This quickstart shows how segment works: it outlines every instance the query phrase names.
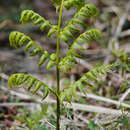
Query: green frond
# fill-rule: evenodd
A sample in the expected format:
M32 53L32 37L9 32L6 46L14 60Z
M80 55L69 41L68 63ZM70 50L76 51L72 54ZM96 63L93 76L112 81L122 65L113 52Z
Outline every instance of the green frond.
M22 23L23 24L30 22L32 22L36 25L40 25L41 30L47 27L51 27L52 26L49 21L45 20L45 18L44 18L38 14L31 10L25 10L23 11L22 11L20 20Z
M39 25L40 29L41 30L45 30L47 27L49 30L49 31L48 35L51 36L52 34L56 34L54 33L58 30L56 30L57 26L55 25L53 25L47 20L38 14L31 10L26 10L22 11L20 20L22 23L23 24L30 22L32 22L36 25Z
M69 9L73 7L77 8L78 10L83 6L84 6L85 3L84 0L66 0L64 3L64 7L67 9Z
M78 88L81 92L85 92L83 90L85 85L89 86L90 87L94 87L95 84L96 86L97 81L98 83L100 79L106 75L106 73L113 69L113 68L117 66L117 64L110 64L108 65L103 65L95 68L86 73L78 80L72 84L71 84L69 88L64 90L61 94L61 98L63 102L63 100L71 101L71 99L66 98L68 97L72 97L74 94L76 97L76 92Z
M44 52L44 49L39 46L41 45L39 45L35 42L28 36L27 36L23 33L15 31L14 31L10 33L9 37L10 45L13 47L17 48L21 47L25 44L28 44L25 46L25 50L29 50L30 48L34 46L35 48L41 50L39 51Z
M27 51L29 51L30 55L31 56L35 56L39 54L40 56L40 60L39 58L38 65L40 66L45 63L45 61L49 60L47 61L49 61L46 68L49 70L50 69L57 64L55 64L56 60L56 54L54 53L50 54L45 50L37 43L35 42L29 37L22 33L14 31L15 32L11 32L9 38L10 44L11 46L16 48L24 46L24 50Z
M87 31L82 34L76 39L74 41L71 45L69 51L68 49L67 55L63 58L61 60L59 64L59 69L65 73L69 72L74 66L76 63L77 63L75 58L78 57L78 58L82 57L77 53L77 50L80 51L85 49L82 47L82 44L90 44L91 41L100 39L101 37L101 31L97 29L91 29Z
M83 43L87 44L91 44L89 43L94 40L99 40L101 37L101 31L98 29L91 29L83 33L76 39L74 41L70 48L74 50L76 49L80 49L78 44L80 43L85 44Z
M40 60L39 58L38 65L40 66L44 64L47 60L49 61L46 68L49 70L50 69L54 66L55 66L56 58L56 54L54 53L50 54L45 50L37 43L33 41L30 37L26 36L24 33L13 31L15 32L11 32L9 36L10 45L13 47L17 48L20 47L24 46L24 50L27 51L29 51L30 55L31 56L35 56L39 54L40 56Z
M76 32L80 32L79 28L78 30L76 26L76 25L80 25L81 26L86 27L85 19L86 19L97 16L98 12L99 12L97 8L96 9L95 5L91 4L87 4L81 8L68 23L66 27L61 31L61 35L60 36L61 40L62 40L68 43L69 41L69 40L73 39L73 34Z
M45 83L30 75L21 73L16 73L18 74L14 74L9 77L8 81L8 85L10 88L14 88L22 85L26 85L27 86L27 90L29 90L34 94L38 92L38 90L42 89L40 90L44 91L43 99L44 98L46 98L50 90L50 89Z
M38 54L42 55L41 56L39 61L38 62L39 66L41 66L48 58L49 60L49 53L43 49L40 45L35 42L29 37L25 35L26 34L20 32L14 31L15 32L11 32L9 36L10 45L13 47L17 48L20 47L24 46L24 50L26 51L30 51L31 49L30 56L34 56Z
M102 76L107 75L105 74L113 68L114 67L118 65L116 64L111 64L107 65L103 65L95 68L84 74L79 80L75 82L75 86L80 87L81 84L85 84L91 87L93 86L93 83L95 83L99 81L101 77L104 77Z

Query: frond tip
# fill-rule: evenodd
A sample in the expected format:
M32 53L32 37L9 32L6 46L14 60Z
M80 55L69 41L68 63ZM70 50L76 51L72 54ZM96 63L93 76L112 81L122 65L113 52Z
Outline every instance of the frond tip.
M30 55L31 56L35 56L39 54L41 55L39 62L38 60L38 65L41 66L48 58L49 60L49 53L42 48L38 43L34 42L31 38L27 36L23 33L15 31L14 31L10 33L9 38L10 44L11 46L16 48L24 46L24 50L27 51L29 51Z
M55 34L55 33L57 30L57 26L55 25L53 25L47 20L43 17L31 10L26 10L22 11L20 20L22 23L23 24L30 22L32 22L36 25L38 25L41 31L45 30L46 28L50 29L48 31L48 37L49 37L54 34Z
M38 92L38 89L39 91L42 87L42 89L44 88L43 92L44 91L43 99L44 98L46 98L49 92L49 88L46 84L34 77L33 76L21 73L16 73L18 74L14 74L9 77L8 81L8 85L10 88L17 87L22 85L26 85L27 86L27 90L32 90L33 95L34 94Z
M40 29L43 30L48 27L49 29L51 26L51 25L49 21L45 20L45 18L44 18L38 14L31 10L25 10L23 11L22 11L20 20L22 23L23 24L28 23L26 22L31 22L31 21L36 25L40 25Z
M16 31L14 31L10 33L9 38L10 44L11 46L16 48L21 47L25 44L27 44L27 47L26 45L25 50L29 50L30 48L34 46L36 48L39 50L41 50L43 53L44 49L41 48L43 47L39 47L41 46L37 44L39 43L34 42L31 38L23 33Z

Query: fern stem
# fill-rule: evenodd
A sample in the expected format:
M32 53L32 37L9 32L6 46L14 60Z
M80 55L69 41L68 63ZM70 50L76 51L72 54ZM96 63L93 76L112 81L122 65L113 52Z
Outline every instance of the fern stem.
M59 13L58 27L57 34L56 48L57 46L56 51L57 58L56 56L56 61L57 65L56 63L56 69L57 83L57 96L58 94L57 99L57 119L56 126L56 130L60 130L60 100L58 96L60 95L60 72L58 67L60 59L60 38L59 37L61 29L62 19L63 4L64 0L62 0Z

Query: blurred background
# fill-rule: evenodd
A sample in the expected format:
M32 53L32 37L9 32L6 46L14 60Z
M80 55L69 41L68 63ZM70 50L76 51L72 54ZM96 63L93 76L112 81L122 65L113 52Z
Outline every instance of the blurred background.
M48 71L45 70L44 67L38 69L37 62L38 57L30 57L21 49L15 49L9 46L9 32L16 30L27 34L49 51L53 53L56 48L54 38L48 39L46 36L46 32L41 32L37 27L32 24L21 25L19 21L21 11L25 9L31 9L35 11L49 20L53 23L57 23L57 16L55 8L52 4L51 0L0 0L0 129L5 130L10 130L8 129L17 130L24 130L28 129L35 130L43 130L54 129L55 123L55 106L53 105L43 104L37 103L40 97L34 97L27 92L23 89L9 90L7 83L8 76L14 73L28 73L33 75L44 81L48 84L53 87L56 82L55 69ZM122 50L124 55L129 57L130 49L130 0L86 0L86 2L90 2L94 3L98 7L100 11L100 15L96 20L92 21L87 21L94 27L98 28L103 32L103 36L100 41L91 43L88 50L84 51L85 59L80 61L80 67L79 65L68 74L63 75L62 84L63 86L67 86L71 82L78 78L85 72L91 69L95 66L103 64L108 64L114 61L121 63L123 62L117 54L118 53L112 53L113 50ZM84 111L77 108L79 110L77 111L72 110L74 109L63 109L63 115L66 114L66 116L62 116L62 124L67 130L71 129L78 130L86 130L88 129L93 130L97 130L103 128L111 128L111 130L130 130L129 121L126 116L120 121L120 115L113 117L113 113L109 120L108 117L110 116L101 113L95 114L88 111ZM116 72L115 76L111 76L107 77L107 80L103 80L95 89L86 91L97 95L104 99L104 101L95 99L94 96L86 98L81 96L80 100L77 102L80 108L80 104L97 106L96 105L112 109L118 109L119 106L118 102L124 93L128 90L129 86L129 82L124 82L129 79L130 73L129 64L127 64L125 76L122 76L120 70ZM64 14L63 18L67 21L73 16L75 10L73 9L71 10L64 10ZM116 104L108 103L104 97L109 99L116 100ZM66 49L64 43L61 45L62 53L65 53ZM125 99L124 103L130 104L129 96ZM111 120L118 120L119 122L111 124ZM129 111L130 106L123 109ZM108 120L108 123L104 122Z

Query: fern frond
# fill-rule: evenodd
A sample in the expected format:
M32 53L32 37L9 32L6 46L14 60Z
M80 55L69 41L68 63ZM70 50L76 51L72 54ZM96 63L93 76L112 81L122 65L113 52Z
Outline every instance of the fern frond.
M70 48L71 49L76 50L74 49L79 49L79 45L78 44L80 43L85 44L83 43L88 44L92 41L95 40L99 40L101 37L101 31L98 29L91 29L87 31L86 31L79 36L73 43Z
M78 57L80 57L79 53L78 55L76 51L78 50L79 51L83 50L83 47L80 45L78 44L90 44L91 41L100 39L101 37L101 31L97 29L91 29L87 31L82 34L75 40L74 41L70 47L70 48L67 53L67 55L63 58L61 60L59 64L59 69L64 72L66 73L72 69L76 63L77 63L75 58Z
M101 77L104 77L102 76L106 75L106 73L112 69L112 68L117 66L117 64L110 64L108 65L103 65L95 68L84 74L79 80L75 82L75 86L79 87L80 89L80 84L82 87L82 84L85 84L91 87L93 86L93 83L95 83L99 81Z
M34 94L38 92L38 90L41 90L39 89L44 88L44 93L43 98L46 98L50 90L50 89L46 84L34 77L33 76L21 73L16 73L18 74L14 74L9 77L8 82L8 86L11 88L17 87L22 85L26 85L27 86L27 90L32 90L30 91Z
M39 61L38 63L40 67L48 58L49 60L49 53L46 51L39 45L35 42L29 37L25 35L26 34L20 32L14 31L15 32L11 32L9 36L10 46L11 44L11 46L16 48L21 47L25 45L24 49L26 50L24 51L30 51L31 49L30 56L34 56L38 54L42 55L41 56Z
M27 36L23 33L15 31L14 31L10 33L9 38L10 44L11 46L16 48L21 47L25 44L27 43L26 47L25 45L25 50L28 50L33 46L37 48L43 52L44 52L44 49L39 46L41 45L39 45L35 42L28 36Z
M71 84L69 88L65 90L61 93L61 97L59 97L63 100L61 101L65 100L70 101L72 100L67 98L69 97L73 97L72 96L76 95L76 92L78 88L82 93L85 85L86 85L90 87L94 87L94 85L98 82L99 82L100 79L106 75L106 73L113 69L113 68L117 66L117 64L110 64L108 65L103 65L95 68L86 73L78 80L72 84Z
M39 25L41 31L42 30L46 30L44 29L49 28L48 36L49 35L50 36L56 32L57 30L57 26L55 25L53 25L47 20L38 14L31 10L24 10L21 14L21 16L20 21L24 24L29 22L33 22L35 25Z
M37 56L35 55L39 54L41 55L39 61L38 60L38 65L40 66L45 63L46 59L47 60L49 61L46 68L49 70L50 69L54 66L55 66L56 62L55 64L56 60L56 54L54 53L50 54L45 50L37 43L33 41L30 37L27 36L23 33L18 32L14 31L15 32L11 32L9 38L10 44L11 46L16 48L24 46L24 50L26 51L30 51L31 49L30 56Z
M40 29L43 30L45 29L43 28L49 27L50 28L52 26L49 21L45 20L43 17L31 10L26 10L22 11L20 20L22 23L23 24L28 23L26 22L31 22L31 21L36 25L40 25Z
M95 17L98 13L99 12L97 8L96 9L95 5L91 4L87 4L81 8L74 16L69 22L65 28L61 31L61 35L60 36L61 40L65 41L67 44L72 38L73 40L73 34L76 32L80 32L79 28L78 30L76 26L76 25L80 25L81 26L86 27L86 24L84 20L88 18Z
M73 7L77 8L78 10L83 6L84 6L85 3L84 0L66 0L64 3L64 7L67 9L69 9Z

